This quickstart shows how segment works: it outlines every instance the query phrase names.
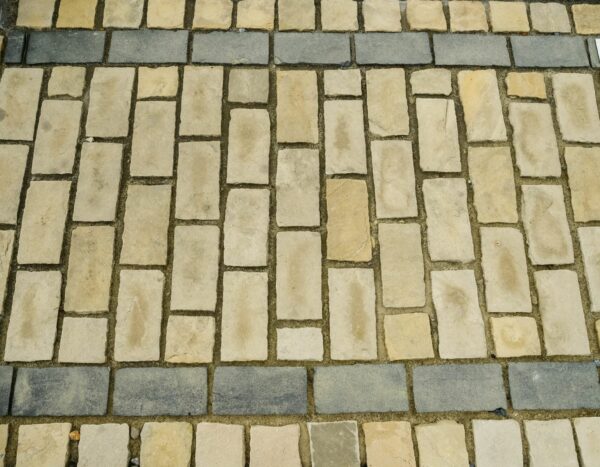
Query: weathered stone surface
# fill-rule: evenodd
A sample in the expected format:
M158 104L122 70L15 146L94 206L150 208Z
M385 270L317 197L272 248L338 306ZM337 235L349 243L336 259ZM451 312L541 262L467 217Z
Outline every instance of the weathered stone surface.
M198 63L231 64L261 64L266 65L269 60L269 38L267 33L254 31L220 31L198 34L194 34L193 38L192 55L192 63Z
M433 358L434 354L431 336L431 330L429 316L425 313L405 313L407 314L387 315L384 318L385 343L389 359L392 360L408 360Z
M568 419L560 419L544 421L528 420L524 422L526 435L529 448L529 465L533 467L539 467L551 465L558 465L566 467L577 467L579 464L576 451L571 424Z
M193 21L193 28L212 29L227 29L231 26L233 3L231 0L196 0Z
M446 21L443 10L442 1L408 0L406 10L407 19L410 29L415 30L424 30L443 31L447 29Z
M361 100L351 101L325 101L324 105L326 174L351 174L355 173L366 174L367 170L366 157L366 145L364 133L363 105Z
M4 424L0 426L0 466L4 467L4 463L6 458L6 451L8 442L9 432L9 424Z
M405 73L403 69L375 69L366 71L367 99L370 133L379 136L392 136L407 135L409 131L408 107L406 95Z
M360 461L358 431L358 427L356 421L346 421L344 422L334 422L308 423L308 430L310 438L310 444L311 460L313 467L325 467L339 465L343 465L349 467L360 467Z
M537 72L508 72L506 78L507 93L509 96L522 97L526 97L542 99L546 99L546 91L544 79L544 74ZM540 5L548 5L544 3L537 3Z
M362 12L365 25L365 31L376 31L397 32L401 31L401 11L400 4L394 0L365 0L362 5Z
M529 5L531 19L532 29L539 32L550 33L570 33L571 31L569 16L566 5L556 2L557 3L534 2Z
M7 68L3 73L0 82L0 107L3 117L0 123L0 139L15 140L25 140L32 141L34 137L34 131L43 75L43 70L39 68Z
M523 2L514 2L490 1L489 4L491 25L494 32L529 32L529 25L526 4Z
M552 80L559 127L564 141L595 143L600 143L600 120L592 76L588 74L570 73L559 73L553 75Z
M472 420L476 460L479 465L491 467L519 467L523 465L523 452L520 427L516 420Z
M571 196L571 202L574 214L574 218L576 222L586 222L600 220L600 186L597 177L600 172L600 152L599 148L566 147L564 155L567 165L569 184Z
M500 35L474 34L462 35L464 34L433 34L433 48L435 55L435 65L452 66L492 66L511 67L511 62L507 45L507 39Z
M148 0L147 6L146 19L147 26L150 28L160 28L171 29L182 28L184 25L185 8L186 4L185 0L173 0L168 3L165 3L161 0Z
M170 67L166 66L157 68L143 67L138 67L138 85L137 98L140 99L151 97L175 97L179 86L179 76L177 67Z
M147 29L137 29L135 30L118 30L112 32L108 59L108 63L187 63L188 31Z
M533 355L541 355L541 351L540 342L537 329L537 324L534 318L522 317L506 317L494 318L490 319L491 325L491 329L497 356L503 358L517 357Z
M318 114L317 77L315 71L295 70L277 70L277 142L282 143L318 143Z
M600 311L600 261L597 260L600 258L600 227L579 227L578 233L583 260L589 295L591 302L591 310L595 312Z
M26 59L26 64L51 64L56 63L69 64L82 63L80 64L99 63L103 62L106 33L103 31L92 31L72 30L58 31L35 31L30 33L27 50Z
M223 67L195 66L184 66L183 85L181 104L179 135L184 136L210 136L221 135L221 116L223 85Z
M454 32L480 31L487 32L488 28L485 6L483 3L475 1L463 1L459 0L450 2L448 4L450 16L450 29Z
M170 316L168 320L165 353L165 361L173 363L210 363L213 359L213 351L215 335L215 320L213 317L197 316Z
M230 114L228 150L227 159L227 183L239 183L268 184L269 176L270 133L271 127L268 111L262 109L233 109Z
M231 68L229 75L229 80L228 99L230 102L251 103L267 103L269 96L269 85L270 79L268 69L264 68L260 69L242 68Z
M26 145L0 145L0 224L16 224L18 210L21 194L29 149Z
M212 423L198 423L196 430L196 442L195 457L196 465L217 465L225 467L243 467L245 463L244 430L244 425L239 425Z
M141 431L141 439L140 460L144 466L153 467L160 467L168 465L174 467L186 467L190 466L193 433L192 424L181 422L146 422Z
M410 76L411 89L413 94L435 94L448 95L452 92L451 81L451 74L450 70L437 68L428 69L413 71ZM456 1L452 3L458 3Z
M78 467L96 467L100 465L110 465L116 467L124 467L128 464L129 456L128 446L129 438L129 428L127 424L106 423L97 425L89 424L81 425L80 431L81 437L78 446Z
M56 27L61 28L85 28L90 29L94 27L94 22L97 5L97 0L61 0L59 7Z
M436 423L416 425L415 429L418 448L420 465L424 466L439 467L451 465L460 466L465 466L469 465L468 455L466 446L464 426L454 421L448 420L442 420Z
M350 46L350 36L346 34L313 32L309 33L287 32L275 33L274 38L274 60L275 64L308 64L339 65L346 66L351 63Z
M585 42L583 37L567 36L536 35L538 36L511 36L511 43L516 67L537 67L541 68L554 67L589 67L589 60L587 54Z
M600 438L600 417L582 417L573 419L577 440L582 461L584 465L589 465L593 466L600 458L600 443L597 442Z
M425 33L414 32L394 33L381 33L373 32L368 34L362 33L355 34L356 57L357 63L361 65L379 64L386 65L408 65L431 64L433 59L430 48L428 35Z
M355 1L349 0L321 0L321 20L323 31L344 31L349 30L353 31L358 29L358 7Z
M300 427L297 423L292 425L278 426L275 427L255 425L250 428L250 467L261 467L269 465L284 467L299 467L302 465L300 457L299 447L300 441Z
M17 26L33 28L40 28L51 27L55 4L55 0L23 0L18 3L18 14L16 22Z
M237 19L236 28L262 29L273 29L274 22L275 0L245 0L238 5L237 14Z
M313 0L278 0L278 26L279 30L311 30L315 29L315 4Z
M82 96L85 84L86 68L84 67L61 66L57 66L52 69L51 76L48 83L48 96L61 96L66 95L72 97L80 97Z
M359 69L333 69L324 71L324 91L327 96L359 96L362 94L361 83L361 74Z
M6 291L10 269L10 266L12 261L15 232L11 230L1 230L0 233L0 313L3 308L4 301L6 296Z
M106 318L95 318L79 317L75 318L65 317L62 324L62 328L58 359L59 362L77 363L104 363L106 360L106 347L108 322Z
M71 429L71 423L54 423L50 424L43 424L23 425L19 426L16 466L21 467L26 467L36 465L42 465L48 467L62 467L66 464L68 457L69 433Z
M128 28L139 28L142 20L144 5L144 0L130 0L126 1L118 0L105 0L104 5L103 27Z
M277 331L277 356L278 360L306 360L319 361L323 359L323 338L321 328L279 328Z
M0 369L0 414L3 416L8 415L9 411L9 407L11 395L11 390L13 378L13 367L3 365ZM3 447L7 446L5 442ZM0 460L2 459L0 456Z
M375 422L363 423L362 428L364 432L365 440L367 461L369 466L376 467L416 467L416 463L410 423L402 421L390 421L388 422Z
M576 32L580 34L596 34L600 33L600 6L592 4L575 4L571 9L575 26Z
M25 48L25 33L21 31L16 31L11 33L6 37L6 41L4 57L4 63L9 64L19 64L23 61L23 57Z

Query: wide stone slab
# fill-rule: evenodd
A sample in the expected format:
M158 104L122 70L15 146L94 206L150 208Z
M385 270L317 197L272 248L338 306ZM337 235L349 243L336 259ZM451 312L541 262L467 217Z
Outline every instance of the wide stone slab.
M26 64L59 63L65 64L78 63L99 63L103 61L105 42L105 32L101 31L39 31L30 33L28 44L26 59Z
M176 31L139 29L141 30L121 31L114 31L112 34L110 48L108 58L108 63L183 63L187 62L187 54L188 32L183 30Z
M415 32L408 32L406 33L365 33L355 34L356 62L361 65L376 64L414 65L421 64L428 64L432 63L432 56L429 43L429 38L427 33Z
M268 64L269 60L269 37L267 32L256 32L246 31L242 32L234 31L217 31L206 33L197 33L193 35L192 56L192 63L234 64Z
M515 36L510 37L514 59L516 67L587 67L590 65L586 49L586 45L582 37L574 36L552 36L548 35L530 36Z
M340 33L301 33L291 32L289 33L275 33L274 38L274 59L276 64L328 64L347 65L351 62L350 47L350 38L348 34Z
M506 37L499 35L467 34L433 34L433 43L436 65L453 66L459 65L476 66L511 66L510 57L508 51Z

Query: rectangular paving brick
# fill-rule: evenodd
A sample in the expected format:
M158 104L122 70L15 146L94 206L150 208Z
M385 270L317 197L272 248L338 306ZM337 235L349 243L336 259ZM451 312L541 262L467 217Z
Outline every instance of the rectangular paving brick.
M186 66L184 69L179 132L181 136L208 136L221 135L221 105L223 90L223 67L193 66Z
M43 70L39 68L7 68L3 73L0 82L0 107L3 111L3 117L0 123L0 139L15 140L24 140L33 141L34 131L43 75Z
M245 366L241 367L231 366L220 366L215 369L213 388L212 408L215 415L280 415L307 414L307 378L306 369L299 367L261 367Z
M356 61L360 65L373 65L377 64L386 65L408 65L431 64L433 59L430 48L428 34L420 32L406 32L402 33L361 33L355 34Z
M3 306L6 295L6 291L13 254L13 250L15 233L13 230L0 230L0 315L3 309Z
M479 465L514 467L520 467L524 464L523 459L523 450L519 423L515 420L473 420L472 422L476 459Z
M183 31L144 29L128 31L116 31L112 32L108 61L110 63L187 63L188 31Z
M574 218L576 222L587 222L600 220L600 185L598 184L596 175L600 172L600 150L596 148L566 147L564 155L567 166L568 177L571 196L571 203L573 210Z
M573 419L573 423L577 437L580 452L583 463L593 465L594 461L600 458L600 445L597 441L600 435L600 417L597 416L593 417L581 417Z
M281 143L318 143L318 110L317 77L315 71L301 70L277 70L277 110L277 141Z
M106 33L103 31L34 31L30 33L29 38L26 55L26 64L77 63L101 63L103 60L105 44L105 37Z
M274 58L275 64L308 64L331 65L349 65L351 60L350 51L350 35L343 33L330 33L312 32L308 33L296 32L289 32L277 33L274 34Z
M13 378L13 367L9 366L0 366L0 414L3 416L8 414L10 397Z
M530 466L535 467L549 465L558 465L566 467L579 467L578 457L576 450L571 421L567 419L557 419L540 421L536 420L526 420L524 423L528 445Z
M492 411L498 408L507 408L507 403L504 388L501 365L497 364L461 364L418 366L413 371L413 388L417 412L441 412L454 411L458 412L483 411Z
M230 115L227 162L227 183L238 183L269 184L269 163L271 136L271 126L268 112L264 109L232 109Z
M278 26L279 30L315 30L315 3L311 0L278 0Z
M18 211L29 149L26 145L0 145L0 224L16 224Z
M220 64L230 64L234 65L245 64L266 65L269 61L269 36L267 32L249 31L212 31L214 32L202 33L193 35L192 53L192 63Z
M358 426L356 421L344 421L340 422L335 422L307 423L310 440L310 448L312 467L330 467L338 465L342 465L346 467L360 467L360 462Z
M507 45L507 40L504 36L498 35L470 34L466 35L456 34L433 34L433 46L436 65L451 66L491 66L510 67L511 63Z
M240 28L259 29L265 29L269 30L273 29L275 9L275 0L244 0L244 2L238 6L236 27Z
M93 28L98 0L61 0L58 10L58 16L56 24L56 28L84 28L89 29Z
M552 35L528 36L521 36L513 35L510 38L515 65L518 67L538 68L579 67L589 67L589 60L587 54L585 40L581 37Z
M389 69L374 69L366 71L367 101L369 121L369 132L378 136L391 136L408 135L410 128L408 112L408 105L406 95L406 85L405 70L396 68Z
M600 143L600 121L593 78L591 74L583 73L557 73L552 76L553 91L556 104L556 113L560 130L564 141L591 143Z
M363 104L361 100L345 100L343 101L325 101L324 105L325 145L325 168L326 174L366 174L367 170L366 157L366 143L364 133Z
M585 275L587 282L588 291L591 302L591 310L595 312L600 311L600 264L597 260L600 256L600 227L580 227L578 231L584 266Z
M190 368L123 368L116 370L113 397L113 414L127 416L188 415L186 416L206 414L207 409L207 369L202 367Z
M24 32L20 31L13 31L7 36L4 57L4 62L7 64L20 64L23 59L25 48L25 42L26 36Z

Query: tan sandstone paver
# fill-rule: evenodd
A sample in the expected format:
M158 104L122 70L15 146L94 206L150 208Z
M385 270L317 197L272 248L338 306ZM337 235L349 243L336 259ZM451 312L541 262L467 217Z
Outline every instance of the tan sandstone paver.
M342 69L340 70L325 70L323 75L324 77L324 88L326 96L359 96L362 94L361 83L361 74L359 69Z
M485 10L485 6L482 2L467 0L469 1L455 0L448 3L450 18L450 27L451 31L458 31L462 32L471 31L488 31L488 24Z
M573 438L573 431L569 420L565 419L540 421L530 420L525 421L525 431L529 447L529 465L532 467L539 467L551 465L558 465L566 467L576 467L579 465L575 448L575 444Z
M105 0L104 5L103 27L128 28L138 28L140 25L142 20L144 5L144 0L130 0L126 1L120 0Z
M3 71L0 83L0 109L2 109L0 124L0 139L15 140L25 140L32 141L34 136L34 129L43 75L43 70L39 68L8 68Z
M265 29L269 30L273 29L274 21L275 0L245 0L239 3L237 11L237 22L236 26L239 28L260 29Z
M577 441L579 448L582 461L584 465L589 465L593 466L600 458L600 445L597 440L600 439L600 417L582 417L573 419L573 423L577 437Z
M186 467L190 465L193 434L192 424L181 422L148 422L144 424L141 433L141 441L140 458L141 464L147 467Z
M105 318L85 318L87 317L75 318L65 317L62 324L61 338L58 356L58 362L77 363L104 363L106 360L106 351L108 320Z
M429 317L426 313L405 313L407 314L389 315L385 315L384 320L385 342L389 360L407 360L433 358L434 352L431 337L431 329Z
M269 85L270 77L267 69L234 68L230 70L229 77L228 99L230 102L249 103L267 103L269 96Z
M444 15L442 2L437 0L407 0L407 18L410 29L415 30L423 30L444 31L447 29L446 20Z
M147 5L146 21L149 28L164 28L169 29L182 28L184 20L186 0L172 0L167 3L161 0L148 0Z
M406 422L378 422L364 423L362 426L365 436L366 453L368 465L374 467L416 467L410 423Z
M365 31L373 31L396 32L401 31L401 11L400 4L394 0L365 0L362 5L362 10L365 26Z
M212 465L226 467L243 467L245 463L244 436L244 426L218 423L199 423L196 428L196 452L195 457L196 465Z
M527 97L540 99L544 99L547 97L544 79L544 74L537 72L509 72L506 76L507 93L509 96L522 97ZM539 5L548 5L546 4L539 3Z
M230 115L228 151L227 160L227 183L235 183L267 184L269 180L270 125L268 111L261 109L233 109Z
M325 138L326 174L366 174L367 170L366 157L366 144L363 129L363 123L362 100L354 101L326 101L324 106Z
M580 34L596 34L600 32L600 6L592 4L576 4L572 6L572 12L576 30Z
M313 30L315 27L315 3L311 0L279 0L277 4L278 6L278 22L279 30Z
M301 70L277 70L277 141L281 143L318 143L318 111L317 88L317 77L315 71Z
M80 429L81 437L78 447L79 458L78 459L78 466L83 467L95 467L99 465L108 465L119 467L126 465L129 459L128 445L129 439L129 428L127 424L108 423L99 425L87 424L82 425Z
M215 334L215 320L213 317L199 316L175 316L171 315L168 320L165 353L165 361L172 363L210 363L213 359L213 353Z
M58 16L56 26L59 28L85 28L90 29L94 27L94 21L98 0L61 0L59 5Z
M137 98L140 99L152 97L175 97L179 86L179 73L177 67L160 67L156 68L140 67L138 70L138 83Z
M523 465L523 458L521 436L521 431L518 422L514 420L473 420L472 424L475 444L475 453L477 465L484 467L519 467Z
M57 66L52 69L51 76L48 83L48 96L64 96L64 95L76 98L82 96L85 84L86 68L84 67L62 66Z
M21 0L18 5L18 14L16 22L17 26L36 28L44 28L51 27L55 4L55 0Z
M255 425L250 428L250 467L276 466L283 467L301 467L301 462L299 452L299 448L300 428L298 424L293 425L279 426L276 427Z
M219 135L221 131L221 113L223 86L223 67L186 66L184 68L179 131L180 136L192 136L196 135L207 136Z
M279 360L314 361L319 361L323 359L323 338L321 328L279 328L277 331L277 357Z
M510 2L496 1L490 1L489 4L491 25L494 32L529 32L529 26L526 3L519 1Z
M355 1L349 0L321 0L321 17L322 27L324 31L339 31L354 30L358 29L358 21L357 17L358 7Z
M574 214L574 220L577 222L583 222L596 221L600 220L600 185L598 182L598 174L600 174L600 148L566 147L564 156L567 164L568 177L571 197L571 202Z
M196 28L219 29L227 29L231 26L233 2L230 0L196 0L193 21L193 27Z
M536 322L534 318L524 317L492 317L490 320L495 349L497 356L503 358L517 357L533 355L541 355L541 349Z
M0 307L4 304L10 269L13 253L14 237L15 233L11 230L2 230L0 233Z
M465 431L463 425L449 420L442 420L436 423L421 425L415 427L419 456L419 466L426 467L467 466L469 464L465 438Z
M367 96L369 131L373 134L379 136L390 136L407 135L409 131L408 105L406 95L405 70L396 68L388 69L374 69L366 71Z
M451 74L450 70L438 68L429 68L431 69L416 70L411 73L410 78L411 89L413 94L435 94L448 95L452 92L451 81Z
M592 75L576 73L556 73L552 78L553 87L556 104L556 112L561 133L564 140L568 141L592 143L600 143L600 120Z
M585 276L587 280L588 289L591 302L591 309L596 312L600 311L600 262L596 259L600 257L600 227L579 227L578 233L581 249L584 264Z
M17 223L17 217L21 193L27 161L28 147L24 145L0 145L0 223L13 225Z
M18 438L16 466L21 467L29 467L35 465L50 467L64 467L68 458L69 433L71 429L71 423L52 423L48 424L20 425L18 433Z
M557 32L562 33L567 33L571 32L571 27L567 10L567 6L557 2L551 3L534 2L529 5L532 25L532 29L539 32L549 33L553 33Z

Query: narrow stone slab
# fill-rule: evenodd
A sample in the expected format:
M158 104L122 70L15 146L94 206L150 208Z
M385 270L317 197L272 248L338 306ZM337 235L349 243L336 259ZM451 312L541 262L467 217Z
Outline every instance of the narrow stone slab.
M350 49L350 36L345 33L329 33L313 32L307 33L295 32L277 33L274 34L274 56L275 64L296 64L347 65L351 62Z
M140 29L128 31L113 31L108 58L108 63L187 63L188 31L177 30Z
M587 54L585 41L584 37L554 35L522 36L513 35L510 38L514 60L517 67L551 68L562 67L587 67L590 65Z
M192 54L192 63L198 63L223 64L268 64L269 60L269 36L267 32L249 31L215 31L204 33L196 33L193 35Z
M600 186L597 177L600 172L600 148L587 148L571 146L565 148L564 156L566 160L569 183L571 194L571 202L574 214L574 218L576 222L587 222L600 220Z
M366 151L366 143L364 133L363 104L361 100L339 100L337 101L325 101L324 109L326 174L367 174Z
M201 415L206 413L207 407L207 369L202 367L188 368L124 368L116 370L113 400L113 411L114 415L139 416L176 415Z
M253 367L249 366L239 367L231 366L225 367L221 366L216 368L214 377L212 406L214 415L270 415L307 414L307 380L306 369L298 367Z
M366 72L367 97L369 128L369 132L379 136L390 136L409 135L410 126L406 93L406 77L404 69L392 68L390 69L371 69Z
M0 139L33 141L39 99L43 76L43 70L39 68L8 68L3 71L0 83L0 107L3 117L0 123Z
M9 366L0 366L0 415L4 416L8 414L9 408L10 395L11 391L13 375L13 367Z
M0 233L0 313L1 315L6 294L6 290L8 283L9 274L11 266L13 254L13 250L15 234L15 230L1 230Z
M596 94L592 75L587 73L557 73L552 76L553 90L556 103L556 113L560 130L564 140L568 141L588 143L600 143L600 119L596 102Z
M105 44L105 31L35 31L30 34L27 50L26 59L26 64L65 63L101 63L103 60Z
M433 34L433 44L436 65L455 66L495 66L510 67L511 63L505 36L498 35L470 34L467 35L455 34Z
M406 32L404 33L363 33L355 34L356 60L359 65L380 64L415 65L432 63L432 56L429 43L429 38L427 33L415 32Z
M215 136L221 134L221 116L223 85L223 67L197 66L184 66L183 87L181 100L180 123L179 132L181 136Z
M237 183L268 184L269 176L270 134L271 126L268 112L263 109L233 109L230 113L227 162L227 183Z
M584 265L585 272L591 304L591 310L594 312L600 312L600 263L597 258L600 258L600 227L581 227L577 230L580 242Z
M317 80L316 72L307 70L277 70L277 141L281 143L317 143L319 139L318 120L318 103Z
M29 149L29 147L24 145L0 145L0 223L16 225L17 217Z
M358 434L358 426L356 421L345 421L341 422L307 423L310 439L310 447L312 467L330 467L335 466L356 467L360 467L359 441Z
M19 416L98 416L106 414L108 397L109 379L109 368L93 367L55 367L51 368L20 368L17 373L12 406L12 415Z

